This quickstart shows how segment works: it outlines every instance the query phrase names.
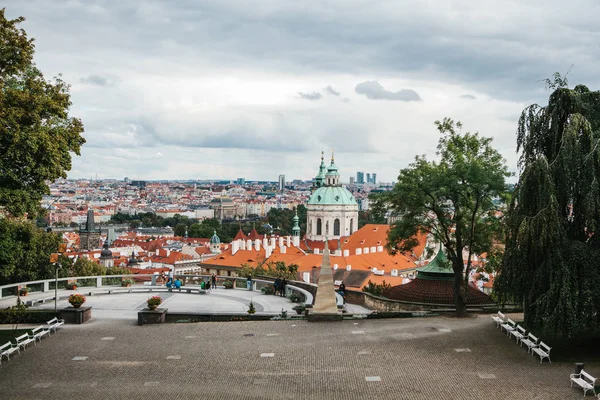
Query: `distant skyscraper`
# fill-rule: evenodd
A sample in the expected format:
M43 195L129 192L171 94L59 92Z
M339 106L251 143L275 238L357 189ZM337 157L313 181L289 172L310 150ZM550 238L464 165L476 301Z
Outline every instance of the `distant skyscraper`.
M279 190L282 191L284 190L285 186L285 175L279 175Z
M377 175L376 173L372 173L372 184L376 184L376 179Z
M357 172L357 176L356 181L357 184L364 184L364 172Z
M371 173L367 173L366 180L367 184L371 183Z
M236 182L237 184L242 186L245 185L245 178L237 178Z
M349 183L350 185L354 185L355 183L355 179L354 177L350 177L349 179Z

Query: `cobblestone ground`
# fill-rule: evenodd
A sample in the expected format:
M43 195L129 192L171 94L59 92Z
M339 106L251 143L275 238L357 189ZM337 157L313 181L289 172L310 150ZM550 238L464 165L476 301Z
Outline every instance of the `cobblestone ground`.
M498 330L487 314L462 321L446 317L403 319L347 321L335 323L310 323L303 321L283 321L171 324L136 326L133 321L96 319L79 326L65 326L57 333L0 366L0 399L200 399L480 399L581 399L582 390L569 387L569 375L575 367L570 363L541 363ZM585 367L600 376L600 364Z

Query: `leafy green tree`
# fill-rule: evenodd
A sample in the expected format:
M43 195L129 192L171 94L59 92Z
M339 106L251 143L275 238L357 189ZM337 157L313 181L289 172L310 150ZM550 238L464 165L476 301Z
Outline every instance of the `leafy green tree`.
M390 229L387 248L391 253L402 252L410 253L418 243L417 234L431 234L437 242L441 243L454 271L454 297L457 316L463 316L466 311L466 295L469 273L472 268L472 255L491 251L493 241L501 227L494 213L497 209L493 199L505 196L506 192L505 178L510 175L502 157L491 145L492 139L483 137L476 133L461 133L462 124L447 118L434 122L441 135L438 146L439 161L429 161L423 156L417 156L414 162L400 171L397 183L392 191L380 193L375 199L376 208L389 210L397 220ZM465 266L463 259L463 251L467 257Z
M391 284L386 283L384 279L381 284L376 284L369 280L367 286L362 288L362 292L367 292L376 296L382 296L384 291L391 288Z
M0 217L0 285L17 282L51 278L54 274L54 269L50 262L50 254L57 251L61 236L53 233L48 233L36 227L32 221L24 220L12 220Z
M71 167L71 152L80 155L80 148L86 141L81 135L84 129L80 120L69 116L70 101L69 86L58 77L49 82L33 63L34 43L18 25L24 21L22 17L12 20L5 18L5 9L0 9L0 122L0 201L0 205L12 216L22 216L27 214L29 218L35 218L41 210L40 202L43 195L49 193L47 182L61 177L66 178L66 173Z
M512 196L507 217L507 232L505 253L499 276L495 281L495 290L503 301L516 301L523 304L525 320L528 327L547 337L574 338L600 334L600 238L597 231L600 226L600 91L591 91L583 85L568 90L566 79L555 73L554 82L547 80L547 86L555 90L550 94L547 106L531 105L523 111L518 124L517 137L517 149L520 154L519 166L521 174Z

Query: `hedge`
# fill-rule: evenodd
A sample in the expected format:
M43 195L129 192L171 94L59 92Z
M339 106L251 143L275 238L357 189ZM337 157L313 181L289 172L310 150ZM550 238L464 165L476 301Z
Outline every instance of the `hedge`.
M0 309L0 324L32 323L44 323L49 320L55 317L59 316L58 312L54 312L53 310L19 310L19 311L8 309Z

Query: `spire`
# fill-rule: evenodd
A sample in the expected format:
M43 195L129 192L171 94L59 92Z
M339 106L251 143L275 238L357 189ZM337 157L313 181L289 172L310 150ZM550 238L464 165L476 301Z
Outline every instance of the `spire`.
M334 149L332 149L331 163L333 166L334 162Z
M297 236L299 237L300 235L299 218L297 214L297 208L295 214L295 215L293 218L294 225L292 228L292 235L296 237Z
M315 187L319 187L323 186L327 169L324 162L324 153L322 150L321 155L321 163L319 167L319 171L316 177L315 178Z
M86 231L91 232L95 230L94 217L94 213L92 208L90 207L89 207L87 212Z

